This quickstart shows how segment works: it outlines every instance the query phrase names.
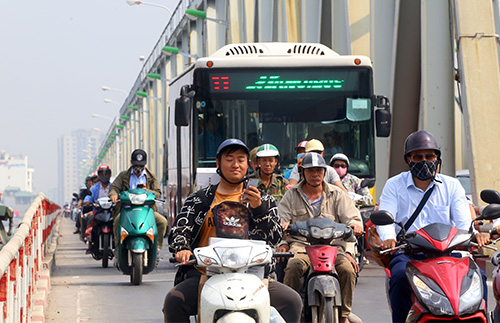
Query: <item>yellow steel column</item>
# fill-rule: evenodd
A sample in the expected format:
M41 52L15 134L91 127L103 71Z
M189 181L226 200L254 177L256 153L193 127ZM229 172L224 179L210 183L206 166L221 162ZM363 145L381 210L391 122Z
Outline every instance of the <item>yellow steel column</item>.
M486 188L500 190L500 150L495 148L500 140L500 115L499 111L500 97L500 80L497 47L498 37L495 33L495 29L492 2L481 0L455 0L455 10L456 36L458 47L459 68L461 87L461 94L465 125L466 138L468 146L469 165L471 174L473 198L477 198L480 191Z

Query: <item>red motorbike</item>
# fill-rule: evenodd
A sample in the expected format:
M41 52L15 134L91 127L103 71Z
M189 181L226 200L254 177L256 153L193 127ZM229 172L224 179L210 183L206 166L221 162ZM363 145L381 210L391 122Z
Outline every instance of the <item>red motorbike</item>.
M421 253L425 256L423 260L413 260L408 263L406 269L406 274L413 293L413 304L408 315L406 322L452 321L463 321L488 322L488 314L485 302L483 298L483 286L480 269L471 256L457 257L452 255L452 251L469 251L478 245L472 241L474 234L472 224L469 230L461 230L446 224L434 223L410 233L404 232L403 223L397 223L402 229L399 235L397 249L407 254ZM500 217L500 204L490 204L483 210L482 215L474 220L492 220ZM371 221L377 225L386 225L395 223L392 215L386 211L376 211L371 216ZM388 253L391 249L382 251Z
M338 223L328 218L318 217L316 218L311 218L306 221L300 221L290 226L289 234L305 237L307 241L310 245L305 247L311 263L311 268L305 281L305 304L304 308L306 321L315 323L320 322L340 322L341 318L341 291L337 273L334 266L338 251L338 247L329 244L335 240L342 240L355 243L356 239L353 234L352 229L344 224Z
M495 308L490 314L490 321L493 323L500 323L500 251L493 254L491 258L491 262L496 267L493 272L493 291L496 302ZM500 204L500 195L497 191L493 190L483 190L481 193L481 198L484 202L492 204ZM500 233L495 231L491 234L498 236ZM496 238L495 242L500 240L500 238Z

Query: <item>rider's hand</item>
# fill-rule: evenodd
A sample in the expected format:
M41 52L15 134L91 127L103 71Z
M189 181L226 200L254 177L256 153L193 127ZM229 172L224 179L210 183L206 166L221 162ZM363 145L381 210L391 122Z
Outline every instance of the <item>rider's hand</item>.
M289 222L281 222L281 227L282 225L283 230L287 230L287 229L289 226Z
M276 250L276 252L288 252L289 250L290 249L288 245L283 245L279 247ZM282 257L278 258L277 257L277 262L285 261L286 260Z
M489 234L485 233L476 233L475 236L476 241L478 245L478 248L480 248L489 243L490 242L490 238Z
M242 202L246 202L249 203L250 207L254 209L259 207L262 203L261 199L260 192L256 187L250 186L243 190L242 195Z
M397 241L394 239L387 239L383 241L382 242L380 247L381 251L388 249L394 249ZM393 250L389 253L392 254L396 251L394 250Z
M359 236L363 234L363 226L359 223L358 224L357 222L352 224L349 226L353 229L353 233L355 236Z
M498 226L494 227L491 231L491 235L495 236L493 237L498 237L500 234L500 226Z
M118 197L117 195L113 195L109 197L112 202L113 203L117 203Z
M353 267L355 271L355 273L359 273L359 266L358 264L349 252L345 252L345 255Z
M193 255L192 251L190 250L182 250L178 252L177 252L175 256L176 259L179 263L184 264L190 260L191 255Z

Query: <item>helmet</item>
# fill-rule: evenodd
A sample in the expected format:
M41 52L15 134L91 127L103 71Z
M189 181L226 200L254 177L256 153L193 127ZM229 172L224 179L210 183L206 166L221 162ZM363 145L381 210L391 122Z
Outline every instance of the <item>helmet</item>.
M90 175L86 177L84 181L85 186L87 182L92 180L92 178Z
M216 157L216 158L220 158L220 156L224 150L231 146L234 146L244 149L247 155L249 155L250 152L248 148L241 140L232 138L233 139L228 139L222 142L218 148L217 150Z
M111 173L111 170L109 166L107 165L103 165L99 166L99 167L97 171L98 176L99 175L105 172L107 172Z
M323 168L326 170L327 166L325 161L323 157L319 154L314 152L309 152L304 155L299 163L300 163L300 167L304 169L309 168L314 168L318 167Z
M312 139L308 141L305 147L306 151L306 152L315 151L324 151L324 147L320 140L314 139Z
M92 180L93 180L98 177L97 171L95 171L90 175L89 175L91 179Z
M430 149L435 150L440 160L441 152L436 139L432 134L426 131L420 130L422 131L417 131L410 134L406 139L404 145L404 159L406 163L408 155L412 152L418 150Z
M333 155L331 159L330 160L330 165L331 167L335 160L341 160L345 162L346 162L348 168L349 166L349 160L347 156L345 154L341 153L336 153L338 154Z
M278 159L280 155L278 150L274 145L270 144L262 144L257 151L256 156L259 157L278 157Z
M298 148L303 148L305 149L308 142L309 141L301 141L295 149L296 150L300 149Z

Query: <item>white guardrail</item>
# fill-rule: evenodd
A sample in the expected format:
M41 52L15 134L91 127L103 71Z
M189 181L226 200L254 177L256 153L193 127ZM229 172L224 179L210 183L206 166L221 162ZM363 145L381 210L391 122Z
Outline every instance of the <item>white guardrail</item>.
M53 230L57 219L62 212L61 207L47 199L43 194L39 194L25 214L18 228L9 241L0 251L0 312L1 322L30 322L34 301L33 297L37 283L41 275L39 275L46 252L55 230Z

